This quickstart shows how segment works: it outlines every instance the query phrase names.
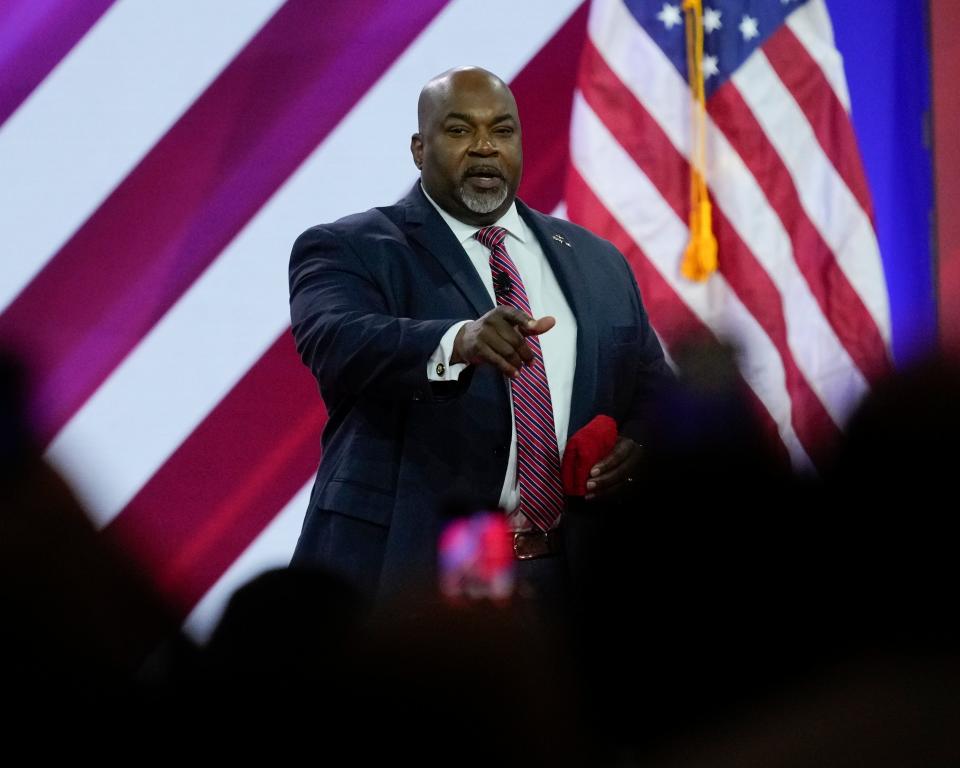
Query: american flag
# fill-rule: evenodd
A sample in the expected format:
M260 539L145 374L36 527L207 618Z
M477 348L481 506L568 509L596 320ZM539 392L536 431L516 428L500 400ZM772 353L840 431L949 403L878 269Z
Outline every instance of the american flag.
M889 367L890 321L885 281L873 223L870 196L856 147L844 74L824 0L707 0L703 7L704 53L702 64L708 117L706 175L713 203L719 270L706 283L693 283L680 276L679 266L688 238L691 103L681 2L596 2L591 11L574 104L571 167L565 196L569 216L616 243L631 261L653 323L668 350L689 334L708 331L736 343L741 353L741 370L771 431L775 432L797 466L815 466L822 447L836 437L850 409Z
M683 281L678 272L686 235L690 105L677 3L562 0L450 0L321 2L306 0L11 0L0 7L0 343L21 352L33 378L32 418L48 459L70 479L95 523L139 561L198 638L209 632L230 593L258 571L288 562L306 509L326 414L310 375L296 356L288 327L286 269L292 239L309 226L400 198L417 177L405 145L415 128L417 92L426 80L450 66L473 62L511 82L524 123L525 167L520 196L535 208L567 214L615 242L631 260L654 323L668 349L690 330L707 328L742 345L744 374L772 428L799 465L810 461L819 438L837 432L848 409L887 365L890 325L867 188L856 153L844 80L823 2L707 2L708 178L720 248L720 271L703 285Z

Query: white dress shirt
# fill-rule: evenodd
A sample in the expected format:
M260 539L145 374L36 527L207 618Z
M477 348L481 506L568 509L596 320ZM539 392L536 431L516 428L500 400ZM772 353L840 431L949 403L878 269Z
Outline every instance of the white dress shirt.
M552 403L559 452L562 459L566 441L576 361L577 326L575 318L536 237L520 216L514 203L494 225L507 229L506 248L520 275L534 317L554 316L557 324L539 337ZM424 190L425 195L447 224L464 249L496 306L493 279L489 264L490 251L473 237L481 228L461 222L442 209ZM532 524L517 510L520 498L517 480L517 442L511 397L512 437L506 473L498 505L508 513L508 521L514 530L530 529ZM469 320L464 320L447 330L427 364L427 379L434 381L456 380L467 365L450 363L456 334Z

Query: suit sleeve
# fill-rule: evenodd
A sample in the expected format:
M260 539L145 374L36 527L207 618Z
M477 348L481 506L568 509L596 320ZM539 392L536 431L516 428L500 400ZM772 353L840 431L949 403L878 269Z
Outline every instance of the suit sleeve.
M325 398L340 394L354 396L361 394L396 400L435 400L457 395L469 384L469 376L458 382L431 383L426 376L426 364L447 330L461 318L421 320L399 316L391 309L387 286L379 284L361 257L347 239L323 227L314 227L301 235L293 246L289 274L292 330L298 352L319 383Z

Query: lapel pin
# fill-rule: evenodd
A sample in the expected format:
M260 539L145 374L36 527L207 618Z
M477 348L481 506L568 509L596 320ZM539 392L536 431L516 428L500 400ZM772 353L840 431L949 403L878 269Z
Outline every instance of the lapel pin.
M553 234L553 239L559 243L571 248L572 246L562 235L558 234Z

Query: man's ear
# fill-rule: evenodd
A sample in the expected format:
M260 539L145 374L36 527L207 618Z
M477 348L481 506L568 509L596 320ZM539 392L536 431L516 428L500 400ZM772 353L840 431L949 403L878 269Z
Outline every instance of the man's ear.
M423 155L423 141L420 133L414 133L411 137L411 142L410 147L412 156L415 164L418 169L422 169Z

